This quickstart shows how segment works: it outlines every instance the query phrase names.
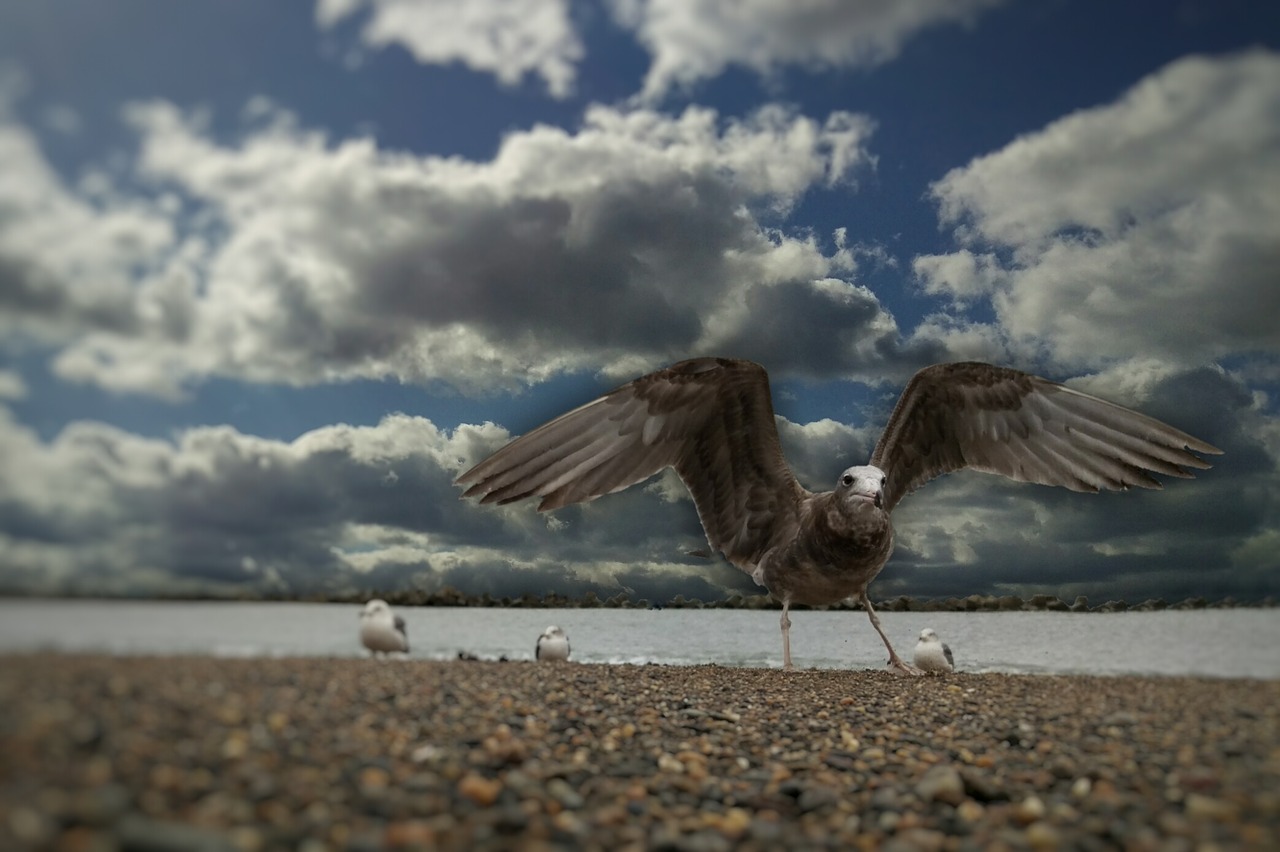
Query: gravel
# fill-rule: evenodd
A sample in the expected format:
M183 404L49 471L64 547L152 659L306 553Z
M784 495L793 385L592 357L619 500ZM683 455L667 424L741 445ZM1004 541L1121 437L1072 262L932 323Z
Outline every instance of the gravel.
M132 850L621 849L699 850L758 849L1014 850L1033 849L1219 850L1280 848L1280 682L1175 678L1022 676L989 674L910 678L872 671L800 671L699 667L327 659L151 658L40 654L0 657L0 849Z

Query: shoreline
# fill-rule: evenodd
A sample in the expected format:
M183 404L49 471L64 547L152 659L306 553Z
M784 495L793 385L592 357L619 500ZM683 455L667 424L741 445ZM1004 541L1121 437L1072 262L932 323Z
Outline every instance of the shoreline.
M580 599L557 594L496 598L490 595L472 596L449 588L429 594L418 590L365 590L358 593L327 595L207 595L39 593L0 588L0 600L210 602L245 603L305 603L362 605L372 598L384 599L393 607L527 609L712 609L781 611L781 603L767 594L732 594L717 600L685 599L682 594L664 603L630 599L625 593L604 600L592 594ZM1133 603L1118 598L1091 605L1087 596L1077 596L1071 603L1051 594L1019 595L974 594L964 597L918 598L906 595L872 601L877 612L941 612L964 613L1018 612L1109 613L1280 608L1280 601L1270 595L1254 600L1239 601L1231 597L1212 599L1194 597L1172 602L1157 597ZM791 611L862 611L862 605L854 599L824 605L793 604Z
M908 678L875 671L743 669L720 666L557 664L322 658L251 659L21 654L0 659L0 843L4 848L353 849L406 848L825 848L974 849L997 848L1265 848L1280 842L1280 681L1218 678L979 674Z

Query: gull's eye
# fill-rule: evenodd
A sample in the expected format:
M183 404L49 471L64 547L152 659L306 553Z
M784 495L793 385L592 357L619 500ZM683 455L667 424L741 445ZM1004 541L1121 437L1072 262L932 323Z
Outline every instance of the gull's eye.
M845 473L841 478L840 482L843 486L848 487L852 485L854 481L854 477L850 473Z

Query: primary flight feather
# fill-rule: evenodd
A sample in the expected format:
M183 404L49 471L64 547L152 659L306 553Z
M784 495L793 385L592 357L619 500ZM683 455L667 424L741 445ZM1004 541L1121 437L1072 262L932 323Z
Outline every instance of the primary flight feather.
M867 586L888 560L893 548L892 510L904 496L940 474L970 468L1024 481L1088 491L1162 487L1152 473L1186 478L1210 465L1194 453L1217 454L1219 449L1155 419L1027 373L977 362L939 364L919 370L906 386L868 463L843 470L833 491L813 493L801 486L784 458L777 431L766 370L751 361L697 357L642 376L516 439L457 478L480 503L507 503L537 496L541 512L617 492L672 466L691 493L709 543L782 602L783 668L791 668L788 611L792 603L825 604L857 596L888 650L892 667L913 671L894 651L867 596Z

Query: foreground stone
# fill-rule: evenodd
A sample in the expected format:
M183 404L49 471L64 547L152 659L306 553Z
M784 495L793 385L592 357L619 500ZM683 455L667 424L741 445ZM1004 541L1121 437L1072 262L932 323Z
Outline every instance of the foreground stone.
M292 659L134 658L36 655L0 657L0 849L687 849L1266 849L1280 841L1280 683L1267 681L974 675L906 679L880 672L510 663Z

